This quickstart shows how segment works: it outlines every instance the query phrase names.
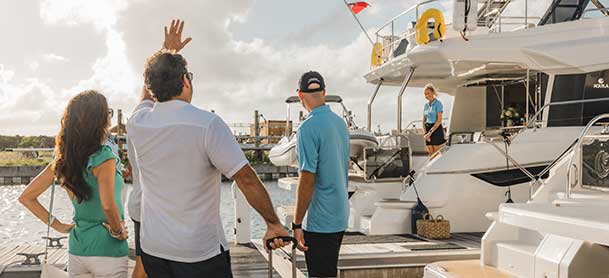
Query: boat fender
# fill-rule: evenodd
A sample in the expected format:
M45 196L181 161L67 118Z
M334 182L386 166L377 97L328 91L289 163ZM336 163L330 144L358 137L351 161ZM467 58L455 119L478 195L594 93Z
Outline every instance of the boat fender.
M411 233L413 234L417 234L417 220L421 220L424 219L425 215L429 214L429 210L428 209L421 200L415 185L414 182L414 177L416 172L413 169L409 174L407 178L408 179L409 179L410 186L412 186L414 190L417 197L417 201L416 205L412 208L411 213Z
M430 42L430 37L428 33L428 26L427 24L430 19L434 19L434 28L433 33L435 37L441 41L443 40L446 33L446 28L444 16L440 10L432 8L425 11L417 21L415 28L416 28L416 41L418 45L426 44Z

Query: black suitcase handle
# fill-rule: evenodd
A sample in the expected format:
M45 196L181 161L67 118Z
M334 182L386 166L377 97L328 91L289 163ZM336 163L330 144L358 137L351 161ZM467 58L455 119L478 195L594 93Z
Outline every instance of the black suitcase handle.
M286 236L281 236L273 238L267 240L265 244L267 249L268 250L272 250L270 243L271 244L276 239L280 239L285 242L292 242L292 249L294 249L296 248L298 243L296 239L294 237Z

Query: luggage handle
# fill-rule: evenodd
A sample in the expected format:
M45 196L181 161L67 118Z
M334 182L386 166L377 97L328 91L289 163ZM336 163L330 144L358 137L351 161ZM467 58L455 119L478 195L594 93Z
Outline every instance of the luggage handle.
M279 237L272 238L267 240L265 244L267 250L272 250L271 245L275 239L280 239L285 242L292 242L292 249L295 249L297 246L297 241L294 237L286 236L277 236Z
M268 254L268 264L269 262L268 271L268 277L271 278L273 277L273 256L272 254L273 250L270 245L276 239L280 239L285 242L292 242L292 250L291 254L292 268L292 277L295 278L297 277L296 260L296 248L298 243L296 239L294 237L286 236L281 236L269 239L265 242L265 247L267 248Z

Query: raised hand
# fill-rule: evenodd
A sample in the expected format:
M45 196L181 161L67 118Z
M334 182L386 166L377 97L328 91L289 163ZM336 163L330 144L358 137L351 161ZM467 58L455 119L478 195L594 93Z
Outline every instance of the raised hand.
M189 43L193 38L189 37L182 41L181 37L184 26L184 21L178 20L172 20L169 30L167 26L164 27L165 33L165 37L163 45L164 48L170 50L177 52L184 48L185 45Z

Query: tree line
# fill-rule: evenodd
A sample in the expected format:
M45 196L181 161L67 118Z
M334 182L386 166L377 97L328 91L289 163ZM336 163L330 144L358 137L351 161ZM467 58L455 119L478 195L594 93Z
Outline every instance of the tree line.
M55 144L55 137L47 136L22 136L18 135L14 136L6 136L0 135L0 151L10 148L54 148Z

